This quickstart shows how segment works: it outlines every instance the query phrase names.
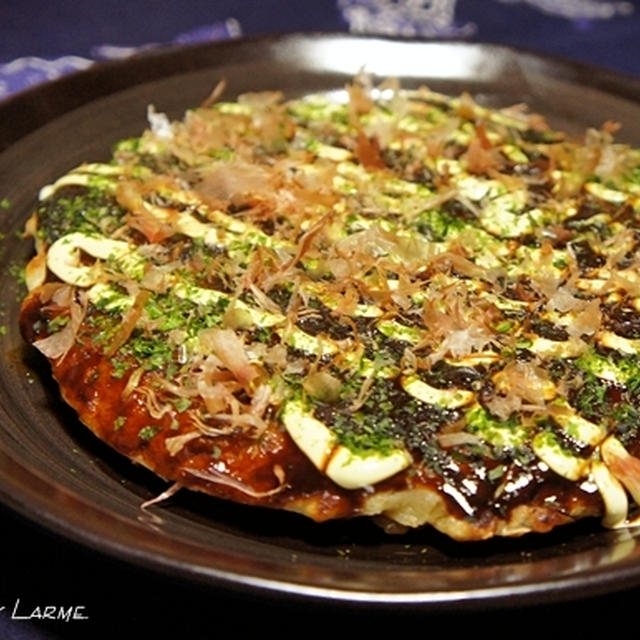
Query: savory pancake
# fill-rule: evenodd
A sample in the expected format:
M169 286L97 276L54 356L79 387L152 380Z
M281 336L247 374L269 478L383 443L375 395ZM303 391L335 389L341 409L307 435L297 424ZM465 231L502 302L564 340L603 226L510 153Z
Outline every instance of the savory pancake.
M138 138L119 142L110 163L84 164L41 190L39 206L26 227L37 253L27 268L28 295L21 308L21 333L49 360L64 399L101 440L175 484L239 502L296 511L316 520L378 515L391 529L430 525L458 540L543 532L585 516L601 517L606 527L627 526L640 496L640 421L640 151L615 142L612 123L572 141L520 106L496 111L477 105L468 94L453 99L428 90L403 91L392 81L376 87L361 76L335 101L320 95L286 102L278 92L241 95L235 102L214 102L190 111L177 123L149 107L150 128Z

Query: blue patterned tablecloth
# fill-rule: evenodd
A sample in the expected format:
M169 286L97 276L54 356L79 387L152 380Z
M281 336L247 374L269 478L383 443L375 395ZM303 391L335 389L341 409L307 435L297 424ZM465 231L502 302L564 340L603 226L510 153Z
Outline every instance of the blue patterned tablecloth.
M640 77L640 0L273 0L75 0L0 2L0 100L27 88L89 66L100 60L126 57L145 48L295 31L335 31L453 39L504 44L596 65ZM168 577L154 577L152 586L146 573L81 551L0 510L2 521L0 564L0 639L47 640L62 637L117 637L119 628L128 637L135 627L143 637L214 637L225 629L216 624L225 611L239 604L228 595L175 587ZM589 621L592 617L615 620L616 606L628 618L640 590L634 589L627 593L591 601L576 605L560 612L538 611L532 625L561 619ZM11 611L19 597L40 604L60 603L86 606L92 623L40 625L37 620L12 619ZM265 626L280 634L293 614L287 612L286 619L270 620L270 606L251 603L248 618L265 619ZM503 629L513 628L517 610L508 623L507 612L499 613ZM115 584L112 604L103 600L110 580ZM340 627L332 611L326 622L332 631ZM190 624L188 631L173 618L181 614ZM487 627L487 617L476 626ZM491 620L492 633L496 629L495 620ZM456 629L465 621L456 619ZM237 617L241 629L246 622ZM467 623L479 620L466 616ZM108 628L110 636L99 634Z
M615 1L605 0L313 0L186 0L137 0L131 3L88 0L59 0L54 3L43 3L38 0L23 0L0 8L0 98L71 71L84 69L97 60L124 57L142 49L166 44L191 43L270 33L297 31L344 31L433 38L450 38L506 44L589 63L640 77L640 0Z

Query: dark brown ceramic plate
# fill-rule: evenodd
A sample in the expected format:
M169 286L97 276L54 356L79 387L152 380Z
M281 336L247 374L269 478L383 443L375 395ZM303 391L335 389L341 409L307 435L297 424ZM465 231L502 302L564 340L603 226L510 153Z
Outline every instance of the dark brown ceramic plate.
M624 123L619 139L640 145L640 82L605 72L494 46L472 44L409 42L335 35L291 36L252 41L236 41L184 49L160 50L120 63L106 64L22 94L0 106L0 199L10 204L0 215L0 230L3 234L1 282L4 333L0 338L0 501L46 528L102 553L207 585L303 598L425 608L515 604L604 593L640 583L640 548L635 531L604 532L597 521L580 523L545 536L471 544L455 544L430 531L418 531L402 537L385 537L372 523L360 521L314 524L294 515L242 507L183 492L150 514L140 511L140 503L165 489L155 477L118 456L94 438L60 401L44 361L20 340L16 320L20 291L12 267L24 263L31 247L14 239L35 204L38 188L83 160L107 159L112 143L143 130L148 103L176 118L204 99L221 77L228 81L228 97L247 90L280 89L288 96L340 88L362 67L382 77L399 76L406 87L425 84L450 94L468 90L481 102L493 106L524 102L548 116L554 126L576 132L612 119Z

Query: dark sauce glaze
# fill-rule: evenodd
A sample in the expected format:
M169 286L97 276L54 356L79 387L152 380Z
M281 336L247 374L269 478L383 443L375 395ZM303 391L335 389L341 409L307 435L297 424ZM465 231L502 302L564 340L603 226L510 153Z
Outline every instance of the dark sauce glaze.
M313 466L288 435L275 421L258 440L238 431L215 437L203 435L190 440L173 456L167 450L166 440L195 430L187 412L155 419L150 415L143 398L135 391L124 394L129 376L115 377L113 365L87 337L74 345L63 359L50 363L65 401L76 410L81 421L101 439L125 456L149 468L162 477L186 487L238 502L299 511L318 521L359 515L370 496L370 489L346 490L336 485ZM534 517L527 525L534 530L546 530L577 515L601 513L602 505L598 494L587 492L535 464L526 464L505 454L503 460L479 450L464 448L455 456L440 448L438 464L432 464L423 457L423 462L376 485L375 493L395 493L410 490L426 490L437 494L452 518L471 525L479 538L484 537L519 507L525 506ZM41 305L36 291L23 304L20 325L25 340L32 343L46 336L50 315ZM409 428L407 414L399 427ZM467 371L468 380L476 377ZM500 473L491 473L500 467Z

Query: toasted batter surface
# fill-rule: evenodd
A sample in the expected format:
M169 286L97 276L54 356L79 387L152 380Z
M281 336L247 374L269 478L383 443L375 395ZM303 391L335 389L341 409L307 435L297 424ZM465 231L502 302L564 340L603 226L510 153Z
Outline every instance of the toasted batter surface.
M546 531L583 517L601 516L606 526L629 525L631 506L640 501L638 443L640 400L639 151L614 142L612 124L572 141L521 108L489 111L466 96L451 99L426 89L404 93L393 81L374 88L366 78L357 78L338 102L318 96L286 103L278 93L250 94L190 111L180 123L149 109L150 130L117 146L111 164L84 164L41 191L41 203L26 228L36 242L36 255L27 268L28 293L19 317L23 336L48 358L64 399L99 438L167 480L229 500L299 512L315 520L375 515L406 528L430 525L459 541Z

